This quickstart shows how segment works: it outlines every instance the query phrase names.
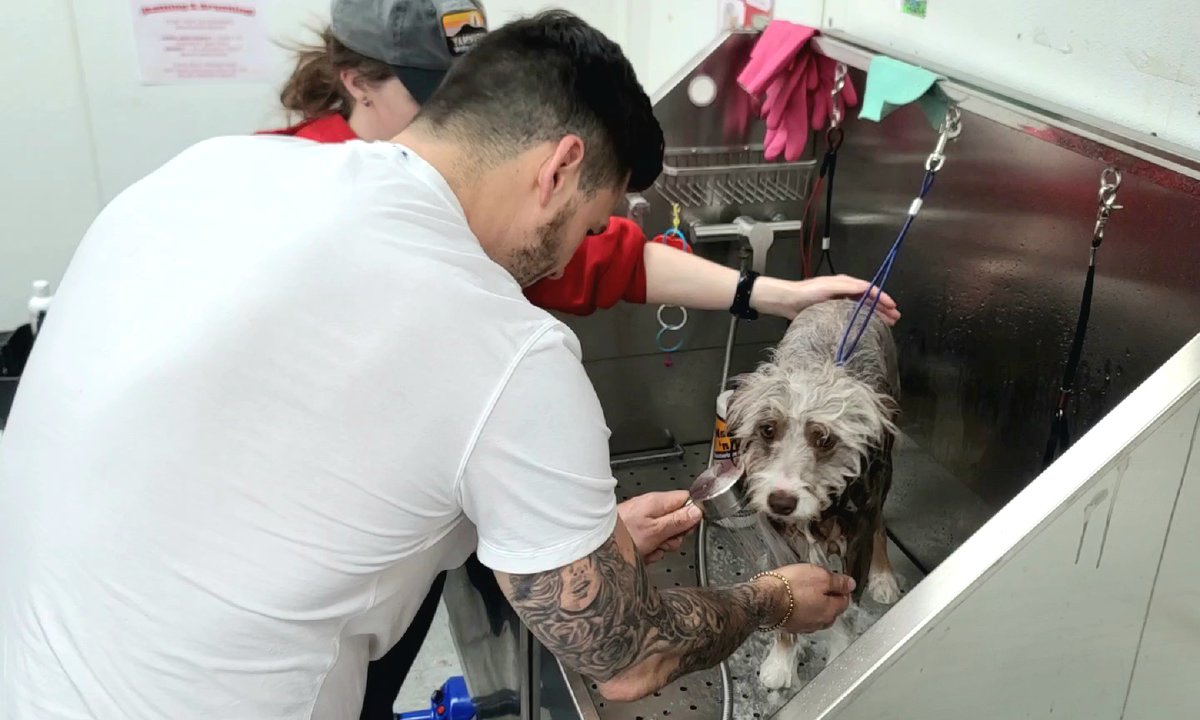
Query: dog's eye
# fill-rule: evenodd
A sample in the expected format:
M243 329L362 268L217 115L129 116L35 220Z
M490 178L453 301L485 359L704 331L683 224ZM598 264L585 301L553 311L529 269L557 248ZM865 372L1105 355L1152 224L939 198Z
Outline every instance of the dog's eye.
M832 452L838 444L837 437L831 433L827 427L819 423L811 422L806 425L806 433L808 442L810 446L820 453L824 454Z
M776 429L774 423L767 423L760 426L757 433L765 440L769 441L774 439L776 434Z

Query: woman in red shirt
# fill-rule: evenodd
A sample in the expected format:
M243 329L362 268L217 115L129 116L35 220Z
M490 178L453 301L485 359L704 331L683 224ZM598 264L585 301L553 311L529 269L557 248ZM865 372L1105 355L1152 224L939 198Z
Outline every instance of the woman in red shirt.
M296 69L280 93L283 107L301 120L297 125L271 132L330 144L352 140L391 140L410 123L451 65L455 55L467 50L471 33L486 32L482 8L473 0L462 0L462 12L440 15L430 2L429 12L403 14L386 2L379 5L385 12L375 23L340 21L338 2L333 4L332 25L323 32L319 46L299 49ZM657 243L647 243L641 228L627 219L613 216L604 232L585 238L561 276L542 280L524 290L529 301L546 309L581 315L626 302L679 305L695 309L725 309L731 307L740 276L739 271ZM392 705L431 624L445 577L440 574L402 639L383 657L370 665L361 719L392 718ZM809 305L835 297L858 297L870 287L867 282L842 275L795 282L766 277L753 281L750 304L758 312L790 318ZM890 324L900 317L893 300L885 294L879 304L879 311ZM478 583L488 583L489 573L471 573Z

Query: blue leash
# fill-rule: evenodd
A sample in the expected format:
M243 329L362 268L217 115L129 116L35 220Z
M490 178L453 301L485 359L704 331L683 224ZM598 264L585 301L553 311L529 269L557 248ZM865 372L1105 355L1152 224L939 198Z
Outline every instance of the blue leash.
M925 199L932 186L937 172L927 169L919 194L910 207L909 213L897 237L873 278L867 292L859 300L841 339L835 358L837 366L844 365L857 347L876 309L884 287L889 277L899 251ZM847 347L847 340L862 315L862 311L868 299L871 299L871 304L852 342Z
M844 366L855 351L873 316L900 249L923 205L924 199L932 188L936 175L943 168L947 143L961 133L960 113L956 106L952 106L948 109L945 121L940 130L937 146L925 163L926 172L919 193L910 206L907 216L895 240L874 276L866 293L859 299L842 336L835 357L836 366ZM864 317L862 312L869 299L870 305ZM858 329L852 341L848 342L857 325Z

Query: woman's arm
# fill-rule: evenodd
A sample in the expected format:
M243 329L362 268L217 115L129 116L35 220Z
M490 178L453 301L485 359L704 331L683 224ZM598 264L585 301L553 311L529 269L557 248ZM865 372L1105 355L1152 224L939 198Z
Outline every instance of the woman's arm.
M604 232L585 239L560 278L543 280L526 289L524 294L534 304L547 309L578 315L587 315L620 302L678 305L694 309L723 310L731 306L739 275L738 271L662 244L647 242L642 230L629 219L614 216ZM750 304L761 313L791 319L807 306L826 300L843 297L857 298L867 291L869 282L845 276L833 276L793 282L764 276L756 280ZM884 293L877 310L890 325L899 319L899 313L893 299Z
M678 305L694 309L725 310L732 304L739 275L737 270L658 243L646 243L644 250L644 261L646 272L646 303ZM750 300L752 307L761 313L792 319L804 308L825 300L845 297L858 298L870 288L869 282L842 275L799 281L789 281L764 276L756 280ZM893 299L885 293L880 300L877 310L889 324L894 324L900 315Z

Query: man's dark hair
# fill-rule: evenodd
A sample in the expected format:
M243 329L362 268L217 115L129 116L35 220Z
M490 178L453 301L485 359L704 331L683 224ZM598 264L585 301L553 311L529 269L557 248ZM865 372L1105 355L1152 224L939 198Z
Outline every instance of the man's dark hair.
M571 13L555 10L515 21L489 33L458 61L419 114L419 121L479 148L482 161L507 159L541 142L556 142L567 134L579 135L586 147L580 182L584 193L617 186L627 174L630 191L647 189L661 172L664 148L663 133L632 67L618 45Z

